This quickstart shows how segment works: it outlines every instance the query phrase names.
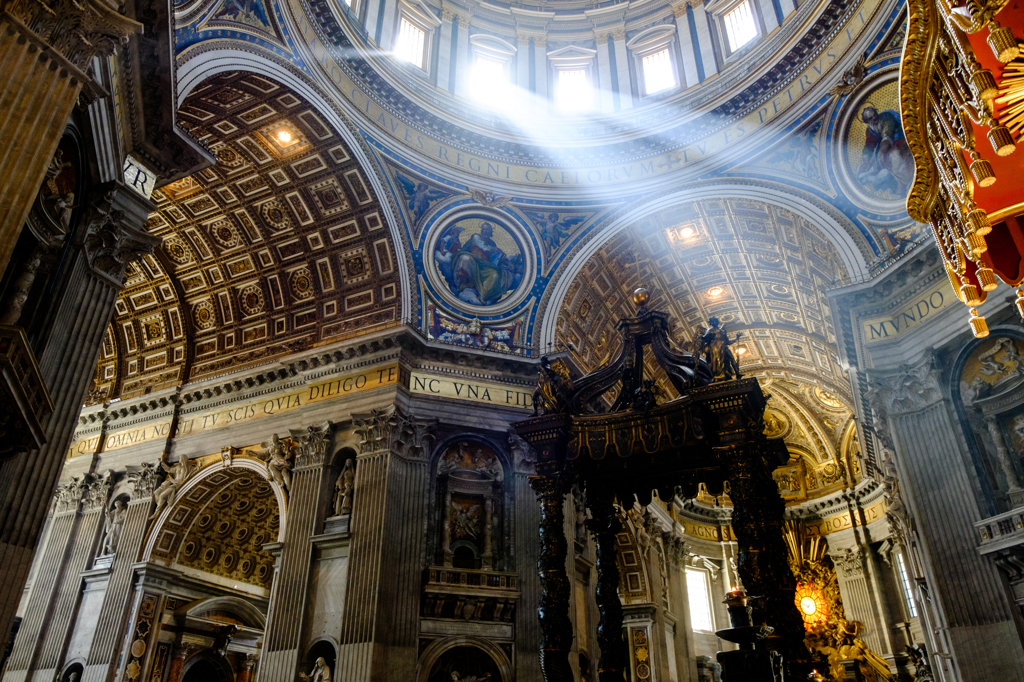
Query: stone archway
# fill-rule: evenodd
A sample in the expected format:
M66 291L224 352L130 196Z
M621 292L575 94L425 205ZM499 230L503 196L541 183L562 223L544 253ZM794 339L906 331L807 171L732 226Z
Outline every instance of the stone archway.
M460 677L475 676L480 677L487 673L491 673L491 682L512 682L514 678L513 668L508 654L496 643L481 638L469 636L454 636L435 640L423 652L417 665L416 682L452 682L451 672L457 672ZM459 664L464 669L458 670Z

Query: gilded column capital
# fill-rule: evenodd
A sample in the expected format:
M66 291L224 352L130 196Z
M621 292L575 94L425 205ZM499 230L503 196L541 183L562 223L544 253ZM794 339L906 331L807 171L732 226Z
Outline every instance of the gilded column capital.
M684 0L679 2L675 2L670 5L673 14L676 18L686 15L689 3Z
M599 44L606 42L608 38L611 34L607 31L603 31L599 32L595 32L595 39Z
M118 13L115 5L98 0L84 0L80 2L73 0L15 0L5 5L4 10L10 17L15 28L30 41L44 44L39 45L51 57L58 56L76 71L76 77L84 73L92 60L97 57L103 58L112 54L118 45L126 43L129 35L142 32L142 24Z
M613 41L617 42L625 40L626 31L623 27L619 29L615 29L610 32Z
M703 8L704 4L704 0L686 0L686 5L695 9L699 8Z
M533 36L534 44L535 47L546 47L546 36Z
M448 6L444 6L442 9L442 21L451 21L456 15L454 11Z
M93 197L86 208L85 222L87 226L83 244L90 268L96 273L118 289L122 286L128 264L146 254L152 253L161 240L143 231L142 222L135 220L138 216L128 212L123 204L137 201L134 197L130 198L132 191L118 183Z

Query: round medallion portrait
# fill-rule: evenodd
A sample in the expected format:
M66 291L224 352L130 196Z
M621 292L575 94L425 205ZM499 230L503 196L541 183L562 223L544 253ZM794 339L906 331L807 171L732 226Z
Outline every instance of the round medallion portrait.
M876 87L865 89L863 93L847 103L841 130L840 176L854 201L870 210L883 213L905 210L904 203L914 177L915 169L913 157L908 146L900 112L899 87L894 74Z
M517 303L532 278L531 262L523 246L525 240L515 229L495 217L469 213L443 224L426 245L431 278L449 301L463 309L497 308L504 309Z

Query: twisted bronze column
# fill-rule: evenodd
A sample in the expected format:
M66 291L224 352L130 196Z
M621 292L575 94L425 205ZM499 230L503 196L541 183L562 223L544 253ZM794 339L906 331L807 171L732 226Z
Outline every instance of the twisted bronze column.
M539 531L541 543L538 567L542 592L538 611L541 631L540 664L545 682L573 682L574 676L568 658L573 639L573 631L569 613L570 583L566 573L567 547L564 525L564 500L568 487L563 474L531 476L531 486L537 494L541 507L541 521Z
M626 645L622 637L623 611L618 592L620 575L616 563L616 537L621 528L621 524L615 512L610 491L591 488L587 490L587 499L592 518L586 523L595 536L597 555L597 575L596 598L600 616L597 632L597 637L601 652L598 669L600 682L623 682L627 658Z

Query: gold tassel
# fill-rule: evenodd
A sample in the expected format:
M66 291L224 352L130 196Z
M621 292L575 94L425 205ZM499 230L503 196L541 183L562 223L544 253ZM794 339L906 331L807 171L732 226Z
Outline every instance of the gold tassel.
M992 228L986 212L980 208L976 208L967 213L967 220L969 224L969 232L976 232L979 236L983 237L987 235L991 232Z
M1005 64L1015 59L1019 54L1019 48L1017 40L1010 29L1002 26L993 20L988 23L989 33L987 41L994 55L1001 63Z
M977 232L969 232L965 238L969 250L977 257L978 257L988 249L987 245L983 237Z
M989 268L982 266L976 270L976 277L983 291L991 291L996 289L998 285L993 271Z
M1000 156L1007 156L1013 153L1015 149L1015 143L1011 133L1005 126L996 124L991 126L987 136L994 151Z
M976 181L981 187L988 187L992 185L996 182L996 177L990 162L983 158L976 156L970 166L970 170Z
M983 338L989 335L989 330L985 318L979 315L976 308L971 308L970 311L971 316L969 322L975 337L978 338Z
M977 287L969 282L965 276L961 277L960 295L962 300L968 305L973 306L980 305L982 302L979 295Z
M972 74L971 79L972 85L980 99L987 101L994 99L998 94L998 86L991 71L986 69L979 69Z
M1017 297L1015 302L1018 309L1018 311L1022 318L1024 318L1024 288L1020 288L1016 289Z

